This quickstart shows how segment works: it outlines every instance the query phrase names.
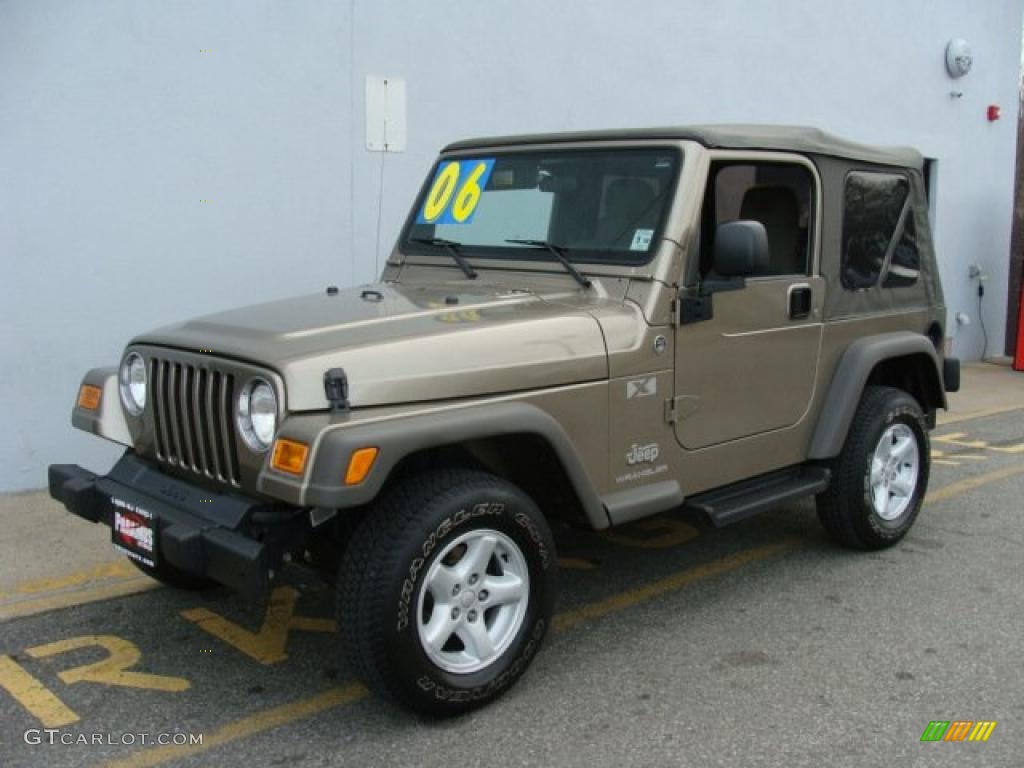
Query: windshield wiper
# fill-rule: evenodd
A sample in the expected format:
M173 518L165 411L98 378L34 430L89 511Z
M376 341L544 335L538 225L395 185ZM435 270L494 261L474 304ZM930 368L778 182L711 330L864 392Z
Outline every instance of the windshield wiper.
M548 250L562 265L571 276L584 288L590 288L592 284L590 280L579 272L576 268L564 255L568 250L566 247L553 244L543 240L527 239L506 239L505 242L530 246L535 248Z
M430 238L409 238L413 242L438 247L442 247L448 250L457 264L469 279L476 279L478 274L462 255L459 251L461 243L443 238L434 237Z

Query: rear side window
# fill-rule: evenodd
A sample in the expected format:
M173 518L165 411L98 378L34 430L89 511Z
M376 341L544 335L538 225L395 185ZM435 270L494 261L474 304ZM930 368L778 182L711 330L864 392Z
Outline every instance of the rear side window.
M909 195L909 183L904 175L872 172L852 172L846 179L841 266L842 285L850 291L875 286L884 267L889 245L896 234ZM911 226L909 230L911 247L898 257L915 270L914 280L918 262L916 240ZM886 285L903 285L908 283L903 282L891 283L887 276Z
M893 251L889 266L883 281L883 287L904 287L912 285L916 282L920 271L920 262L913 211L907 211L903 233L899 242Z

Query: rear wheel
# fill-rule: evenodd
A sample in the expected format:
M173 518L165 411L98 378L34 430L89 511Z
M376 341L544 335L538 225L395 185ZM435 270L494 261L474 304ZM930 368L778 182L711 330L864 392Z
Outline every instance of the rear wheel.
M523 673L540 646L551 618L557 585L557 565L550 530L533 501L520 490L499 478L477 471L448 468L406 478L388 491L363 521L346 550L338 578L338 622L350 662L359 676L375 691L417 711L434 715L455 715L486 704L506 691Z
M830 487L816 498L819 518L833 540L847 547L862 549L877 549L890 546L900 540L911 527L919 512L927 487L930 465L930 448L927 428L919 403L907 393L893 387L871 386L863 394L841 454L831 462L832 480Z

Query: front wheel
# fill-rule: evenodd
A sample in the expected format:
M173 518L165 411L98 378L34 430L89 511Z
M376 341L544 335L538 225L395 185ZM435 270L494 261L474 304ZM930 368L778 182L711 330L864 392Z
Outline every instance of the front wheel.
M930 447L927 428L920 406L907 392L891 387L871 386L866 389L856 412L842 452L831 464L832 480L830 487L816 498L819 518L832 539L845 546L860 549L878 549L893 545L907 533L919 513L927 488L930 464Z
M551 618L557 587L557 565L551 533L540 511L526 494L499 478L478 471L449 469L406 478L391 488L367 515L348 546L340 568L338 583L338 622L354 671L373 689L418 712L434 715L455 715L486 704L506 691L523 673L540 646Z

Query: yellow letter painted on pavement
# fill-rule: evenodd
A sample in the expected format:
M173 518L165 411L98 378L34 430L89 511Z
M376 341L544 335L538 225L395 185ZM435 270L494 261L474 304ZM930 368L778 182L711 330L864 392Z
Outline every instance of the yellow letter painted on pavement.
M7 690L18 703L47 728L56 728L79 721L78 715L70 709L40 681L27 672L10 657L3 654L0 658L0 688Z
M279 587L272 592L264 619L258 632L252 632L205 608L199 608L183 611L181 615L188 620L196 623L199 627L259 662L267 665L281 662L287 658L286 648L289 632L293 630L320 632L334 632L335 624L332 620L297 616L293 614L299 593L292 587Z
M108 657L100 661L72 668L57 674L67 685L79 682L93 682L101 684L153 690L179 692L190 688L190 681L185 678L130 671L141 659L141 651L132 643L114 635L92 635L72 638L26 649L26 653L35 658L44 658L87 647L99 647L107 651Z

